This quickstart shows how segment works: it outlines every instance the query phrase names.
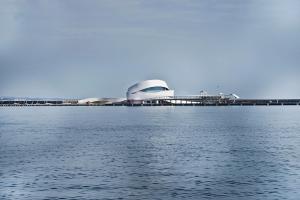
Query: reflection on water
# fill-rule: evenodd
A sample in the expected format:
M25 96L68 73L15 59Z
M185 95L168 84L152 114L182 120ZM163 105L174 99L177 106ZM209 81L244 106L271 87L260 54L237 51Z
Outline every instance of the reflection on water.
M300 107L136 107L132 108L124 107L22 107L20 108L1 108L0 117L0 199L130 199L271 199L298 199L300 195Z

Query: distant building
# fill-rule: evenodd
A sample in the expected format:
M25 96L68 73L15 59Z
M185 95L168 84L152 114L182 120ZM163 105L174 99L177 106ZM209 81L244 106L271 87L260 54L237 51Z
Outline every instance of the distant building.
M86 105L103 105L114 104L114 105L126 103L135 104L146 104L150 102L158 104L159 102L172 103L174 104L178 103L183 104L204 102L208 103L209 102L217 102L224 101L224 99L233 100L240 98L236 94L232 94L226 95L222 93L215 95L209 95L206 91L202 90L199 95L178 96L174 97L174 90L170 89L165 81L161 80L153 79L155 80L147 80L139 82L129 87L126 94L126 98L89 98L78 100L77 104ZM65 103L69 103L66 100Z
M166 82L162 80L144 80L146 81L139 82L128 88L127 95L127 100L132 100L134 101L139 100L143 100L159 98L167 98L174 97L174 90L170 90Z
M88 98L84 99L78 100L78 104L98 104L102 105L116 103L120 103L124 101L126 101L126 99L124 98Z

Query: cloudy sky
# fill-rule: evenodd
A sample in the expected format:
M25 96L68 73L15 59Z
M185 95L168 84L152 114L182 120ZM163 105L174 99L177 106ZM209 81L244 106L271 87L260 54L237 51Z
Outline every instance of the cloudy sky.
M0 0L0 96L61 97L69 98L86 97L122 97L130 85L143 79L165 79L174 90L177 95L196 94L201 90L206 90L210 93L236 93L245 98L253 97L300 97L300 1L295 0L150 0L9 0Z

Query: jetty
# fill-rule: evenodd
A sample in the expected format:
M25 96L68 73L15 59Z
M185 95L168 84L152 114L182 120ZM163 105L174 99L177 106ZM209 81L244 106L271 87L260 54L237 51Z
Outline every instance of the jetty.
M65 100L0 100L0 106L63 106L300 106L300 99L234 99L218 96L175 96L171 98L156 98L145 100L136 100L132 101L130 100L126 100L119 102L95 102L91 103L89 102L82 104L77 99Z

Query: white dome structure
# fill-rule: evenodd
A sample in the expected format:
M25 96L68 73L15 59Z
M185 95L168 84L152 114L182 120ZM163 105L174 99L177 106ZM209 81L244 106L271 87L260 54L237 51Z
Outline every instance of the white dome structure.
M174 90L170 90L166 82L162 80L144 80L146 81L139 82L128 88L127 95L127 100L143 100L159 98L166 98L173 97L174 95Z

